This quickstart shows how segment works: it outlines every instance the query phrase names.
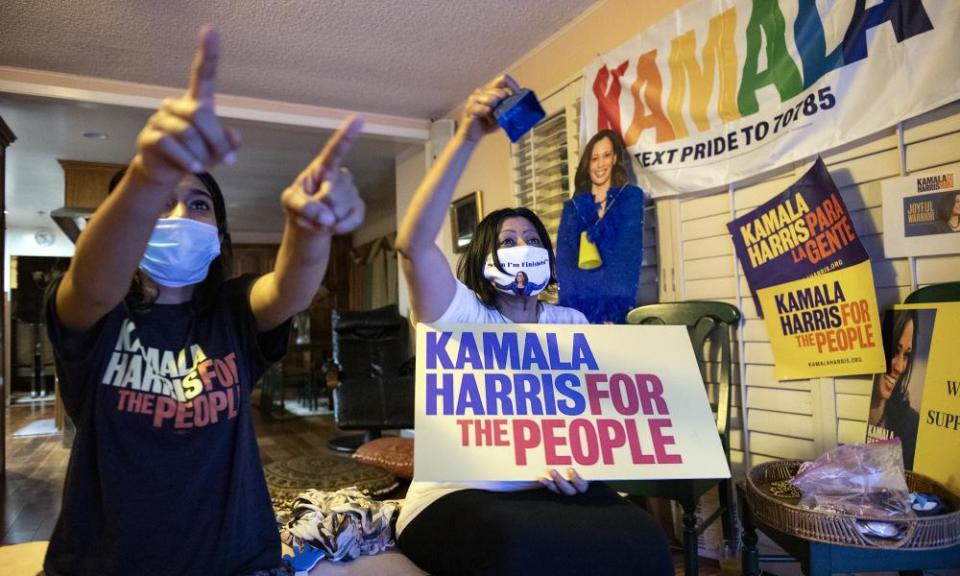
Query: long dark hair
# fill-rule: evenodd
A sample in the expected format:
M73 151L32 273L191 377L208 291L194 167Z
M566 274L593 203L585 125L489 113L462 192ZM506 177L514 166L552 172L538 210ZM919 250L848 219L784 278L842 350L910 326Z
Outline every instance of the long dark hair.
M547 289L553 289L556 285L556 262L551 240L546 228L534 212L524 207L499 209L486 216L477 226L471 239L458 263L457 276L465 285L478 295L481 301L490 308L496 307L497 291L484 276L484 268L488 255L493 254L494 263L502 272L506 273L501 264L497 255L499 233L503 222L508 218L519 217L526 219L534 226L540 238L543 248L548 251L550 266L550 278Z
M231 275L232 263L232 243L228 228L225 202L221 189L210 173L194 173L212 197L215 217L220 238L220 255L210 263L207 276L193 292L191 298L194 310L202 310L212 306L220 292L221 285ZM138 269L135 273L125 301L133 310L144 310L149 308L156 298L157 294L148 294L144 287L142 272ZM127 168L123 168L113 175L108 186L108 193L113 191L125 174Z
M913 310L898 310L893 313L892 328L889 332L889 340L884 341L887 363L887 373L890 373L890 365L894 356L897 352L897 347L901 337L908 323L913 323L913 333L910 359L905 369L898 379L892 392L884 407L884 413L886 421L894 420L910 408L909 391L909 386L914 360L913 354L916 354L919 330L917 313Z
M956 197L960 194L960 192L948 192L941 197L937 205L936 212L937 219L948 223L952 217Z
M611 187L619 188L629 184L629 176L624 165L626 154L625 145L619 133L609 129L598 131L589 141L582 152L575 176L575 195L587 193L591 193L592 183L590 176L590 162L594 145L605 137L611 141L616 160L611 176Z

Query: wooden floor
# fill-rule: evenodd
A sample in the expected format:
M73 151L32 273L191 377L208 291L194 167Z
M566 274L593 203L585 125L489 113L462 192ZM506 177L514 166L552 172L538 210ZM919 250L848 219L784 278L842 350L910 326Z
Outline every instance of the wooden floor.
M60 510L62 488L69 456L69 447L64 445L61 435L13 438L12 433L36 420L53 417L53 403L18 404L7 408L5 437L7 466L0 509L2 509L2 524L0 528L0 543L6 544L49 539Z
M10 406L7 410L5 438L7 455L6 481L2 483L0 545L50 539L61 505L62 490L70 452L69 443L60 435L13 438L13 432L39 419L53 418L53 404L37 402ZM331 417L292 418L281 420L266 420L256 408L253 415L263 464L296 456L320 453L337 454L326 448L326 441L338 433Z

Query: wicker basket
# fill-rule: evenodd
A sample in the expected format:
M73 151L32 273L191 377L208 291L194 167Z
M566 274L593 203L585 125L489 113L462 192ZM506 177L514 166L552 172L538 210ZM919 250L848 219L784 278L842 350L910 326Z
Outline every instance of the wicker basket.
M769 490L770 484L792 478L797 472L802 462L797 460L787 460L762 464L751 468L748 474L746 495L753 515L760 521L782 532L809 540L832 544L869 548L933 549L953 546L960 543L960 499L941 484L922 475L906 471L906 481L910 490L934 494L943 500L953 511L946 514L902 520L894 522L906 529L905 537L898 539L877 538L863 535L857 527L857 522L863 520L851 514L818 512L797 506L800 498L784 499L772 495Z

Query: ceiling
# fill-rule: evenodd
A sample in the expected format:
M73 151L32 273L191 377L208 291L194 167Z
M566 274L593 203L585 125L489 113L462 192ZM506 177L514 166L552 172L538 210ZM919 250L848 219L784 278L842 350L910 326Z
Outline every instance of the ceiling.
M30 228L51 226L50 211L63 205L64 177L58 159L125 164L130 160L136 137L152 110L0 93L0 114L18 138L7 152L7 226ZM283 223L279 200L282 191L321 148L330 131L320 129L231 119L228 124L241 130L243 143L238 153L238 163L231 167L221 166L212 171L225 194L230 225L240 239L276 240ZM373 221L394 211L394 160L403 144L381 137L367 137L358 141L346 163L368 205L369 220ZM100 132L109 135L105 140L84 138L86 132Z
M214 170L227 197L232 228L240 234L277 234L280 229L279 193L322 145L332 124L304 122L313 110L326 109L335 118L351 111L422 122L449 114L471 90L509 67L591 6L595 0L488 0L482 3L434 0L392 2L369 0L230 0L37 2L33 0L0 0L0 80L12 71L53 73L61 84L56 91L0 91L0 114L19 139L7 151L7 226L39 226L51 223L46 213L62 204L63 177L56 158L122 163L130 159L136 135L157 102L157 86L169 93L185 85L199 25L209 21L222 33L222 55L217 74L220 99L255 99L260 110L300 104L305 112L294 116L236 114L228 123L241 129L244 141L237 166ZM413 140L387 131L368 130L347 161L370 210L368 222L394 209L394 157ZM87 80L118 81L151 97L120 99L126 106L109 105L110 99L85 97L86 91L70 89ZM84 132L108 133L106 141L82 138ZM270 118L269 124L242 118Z

